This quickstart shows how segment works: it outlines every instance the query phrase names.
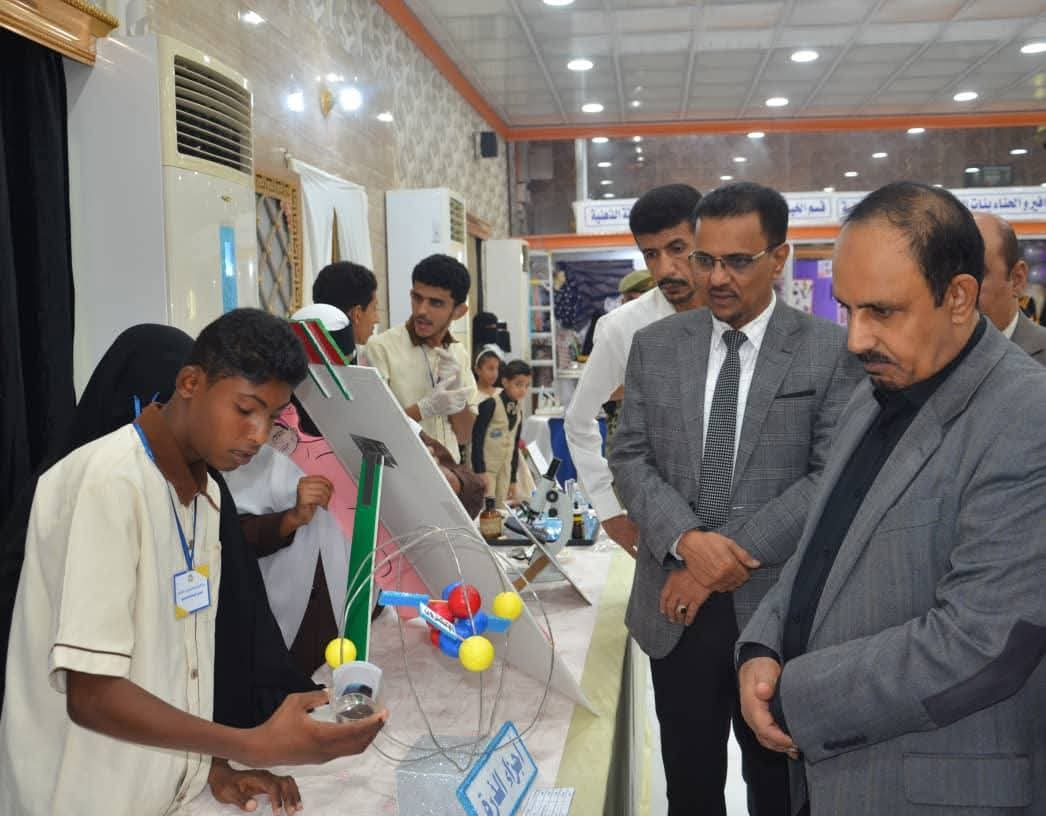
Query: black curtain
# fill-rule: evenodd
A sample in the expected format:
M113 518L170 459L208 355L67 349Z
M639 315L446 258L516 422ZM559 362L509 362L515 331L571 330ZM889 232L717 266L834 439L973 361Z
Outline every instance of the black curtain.
M73 368L73 284L70 245L66 90L62 59L57 53L0 28L0 521L7 516L16 495L44 460L53 441L62 440L74 407Z

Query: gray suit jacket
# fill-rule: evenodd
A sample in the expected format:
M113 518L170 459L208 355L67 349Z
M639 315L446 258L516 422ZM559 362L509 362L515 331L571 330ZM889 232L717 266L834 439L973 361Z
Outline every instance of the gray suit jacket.
M1036 324L1021 312L1018 317L1018 322L1011 340L1027 352L1030 356L1042 365L1046 365L1046 327Z
M866 496L842 544L814 616L807 653L786 663L779 686L787 727L802 753L813 816L901 814L937 816L1002 814L1040 816L1046 812L1046 487L1046 372L989 324L984 336L927 402L899 442ZM864 381L845 410L799 548L739 639L781 651L784 621L798 565L834 483L879 410L869 382Z
M742 627L771 585L798 542L818 473L826 456L835 421L862 375L856 359L846 350L843 328L800 312L778 301L760 348L746 406L734 471L731 516L721 532L737 541L764 565L733 596ZM666 317L635 334L626 373L624 405L609 458L617 492L640 530L640 546L626 623L639 644L650 657L662 657L675 648L684 626L671 623L659 612L659 596L669 570L678 565L669 550L680 534L700 526L696 513L703 442L703 419L706 373L712 330L711 312L702 309Z

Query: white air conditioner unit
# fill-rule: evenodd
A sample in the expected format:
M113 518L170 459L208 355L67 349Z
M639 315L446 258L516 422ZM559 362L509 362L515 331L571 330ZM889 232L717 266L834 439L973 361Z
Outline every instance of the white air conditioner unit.
M150 322L175 325L195 337L204 326L230 308L258 305L257 251L252 134L252 96L247 80L212 57L162 35L100 38L94 68L66 61L69 115L70 193L76 311L75 363L78 392L115 335L132 324Z
M465 201L461 196L445 188L393 190L386 193L386 212L388 287L390 326L402 325L409 317L411 310L409 293L413 268L421 260L433 254L446 254L467 265L467 230ZM468 344L470 324L467 314L452 325L452 332L456 338Z

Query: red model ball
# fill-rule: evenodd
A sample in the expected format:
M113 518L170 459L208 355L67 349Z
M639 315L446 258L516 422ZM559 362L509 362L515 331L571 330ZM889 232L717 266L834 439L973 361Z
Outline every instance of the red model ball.
M429 608L434 612L449 621L453 622L453 615L450 604L446 601L440 600L430 600L428 603ZM435 628L429 623L430 628Z
M430 640L435 647L439 647L440 640L439 640L441 632L435 628L430 628Z
M481 595L473 585L463 584L454 588L447 599L451 611L456 619L468 618L471 613L473 615L481 609Z

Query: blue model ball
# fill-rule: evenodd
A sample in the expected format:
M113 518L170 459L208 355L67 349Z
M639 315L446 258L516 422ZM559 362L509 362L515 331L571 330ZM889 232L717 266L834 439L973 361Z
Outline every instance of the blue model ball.
M487 614L482 611L477 611L473 616L471 620L467 618L460 619L455 624L455 628L459 635L464 639L474 635L480 635L487 631L489 623Z
M447 585L442 591L441 596L444 601L448 600L450 594L454 589L462 584L462 581L457 581Z
M439 647L442 652L449 657L454 658L458 658L461 642L445 633L441 633L439 639Z

